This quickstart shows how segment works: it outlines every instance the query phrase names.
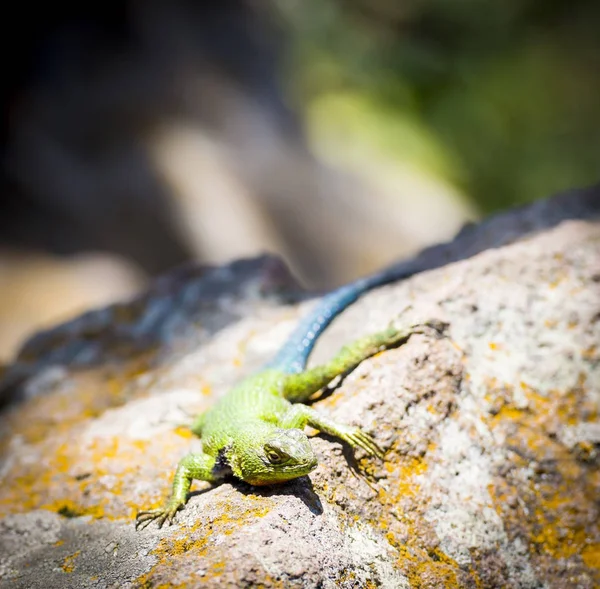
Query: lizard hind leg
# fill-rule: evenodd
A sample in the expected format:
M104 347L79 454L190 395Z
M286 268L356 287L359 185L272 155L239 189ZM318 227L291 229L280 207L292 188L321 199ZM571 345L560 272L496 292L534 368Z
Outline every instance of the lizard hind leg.
M312 395L324 387L339 375L349 372L355 368L364 360L374 355L382 349L396 345L407 340L415 329L398 329L391 326L384 330L364 337L342 348L335 357L325 364L317 366L300 373L286 375L283 390L283 396L293 402L307 402Z
M386 329L362 338L342 348L335 357L325 364L301 372L286 375L283 387L283 396L291 402L306 402L317 392L338 376L350 372L366 359L376 354L381 350L406 343L413 333L429 333L434 332L438 335L444 334L445 326L441 321L433 320L429 321L405 327L397 327L392 324Z

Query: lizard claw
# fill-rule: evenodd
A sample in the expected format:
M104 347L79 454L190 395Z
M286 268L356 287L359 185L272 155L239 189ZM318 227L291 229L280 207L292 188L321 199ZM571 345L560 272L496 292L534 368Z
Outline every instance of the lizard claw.
M415 333L431 335L439 339L447 336L447 333L450 323L434 318L425 321L421 321L413 324L408 327L401 330L403 335L410 335ZM394 325L393 321L390 325Z
M156 520L159 530L163 526L165 522L172 526L177 511L184 506L180 503L174 504L168 503L163 507L158 509L139 511L136 516L136 520L135 529L145 529L152 521Z
M428 329L433 332L438 338L446 336L450 323L437 319L430 319L421 324L421 327Z
M368 455L377 457L378 459L383 460L385 456L385 452L378 446L371 436L359 428L353 428L342 438L354 448L362 448Z

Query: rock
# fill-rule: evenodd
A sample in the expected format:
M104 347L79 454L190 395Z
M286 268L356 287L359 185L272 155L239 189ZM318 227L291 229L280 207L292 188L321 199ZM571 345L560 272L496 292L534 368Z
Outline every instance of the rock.
M148 290L132 300L91 311L72 320L36 334L26 341L13 363L0 374L0 405L21 399L37 396L39 387L45 392L45 382L58 372L59 380L65 367L76 369L96 366L113 367L120 372L141 362L143 369L163 363L168 363L173 356L194 349L219 330L242 317L256 315L275 302L298 301L301 295L299 286L281 261L268 255L252 260L241 260L224 267L183 266L156 280Z
M369 358L315 404L341 421L362 425L388 452L385 462L377 462L321 434L311 439L321 462L313 474L285 485L259 489L233 480L212 489L199 483L173 527L135 532L132 520L137 509L158 505L167 494L176 461L200 442L175 423L186 421L271 357L312 301L295 304L305 297L279 264L268 258L169 277L137 301L97 311L32 338L3 376L6 407L1 417L2 481L0 492L0 587L422 587L596 587L600 582L599 480L600 330L600 190L568 193L488 220L463 231L454 242L431 248L416 258L429 271L366 295L337 319L319 342L312 362L329 358L342 344L388 324L432 317L449 322L448 338L414 335L406 345Z

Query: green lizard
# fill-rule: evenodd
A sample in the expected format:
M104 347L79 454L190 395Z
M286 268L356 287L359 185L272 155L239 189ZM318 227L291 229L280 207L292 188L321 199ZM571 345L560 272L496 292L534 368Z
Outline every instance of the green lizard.
M177 511L184 507L193 479L217 483L230 474L252 485L267 485L279 483L308 474L317 466L317 459L303 428L307 425L341 439L355 449L362 448L368 455L383 459L384 453L370 436L359 428L334 422L303 403L339 375L349 372L364 360L384 348L405 343L411 334L426 328L440 329L440 323L432 322L403 329L392 327L376 334L365 337L342 349L329 363L305 370L308 358L318 337L337 315L368 290L415 273L413 267L400 265L342 287L326 295L316 307L299 325L271 363L233 388L211 408L196 419L190 429L202 439L202 452L189 454L178 463L170 497L161 508L138 512L135 527L144 527L156 519L160 528L166 522L171 524Z

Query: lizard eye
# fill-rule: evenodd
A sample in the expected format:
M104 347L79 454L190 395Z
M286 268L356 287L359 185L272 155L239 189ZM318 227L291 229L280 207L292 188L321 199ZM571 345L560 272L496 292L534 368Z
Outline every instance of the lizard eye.
M278 452L273 449L268 448L266 451L266 456L270 463L275 464L280 464L286 461L290 457L283 453Z

